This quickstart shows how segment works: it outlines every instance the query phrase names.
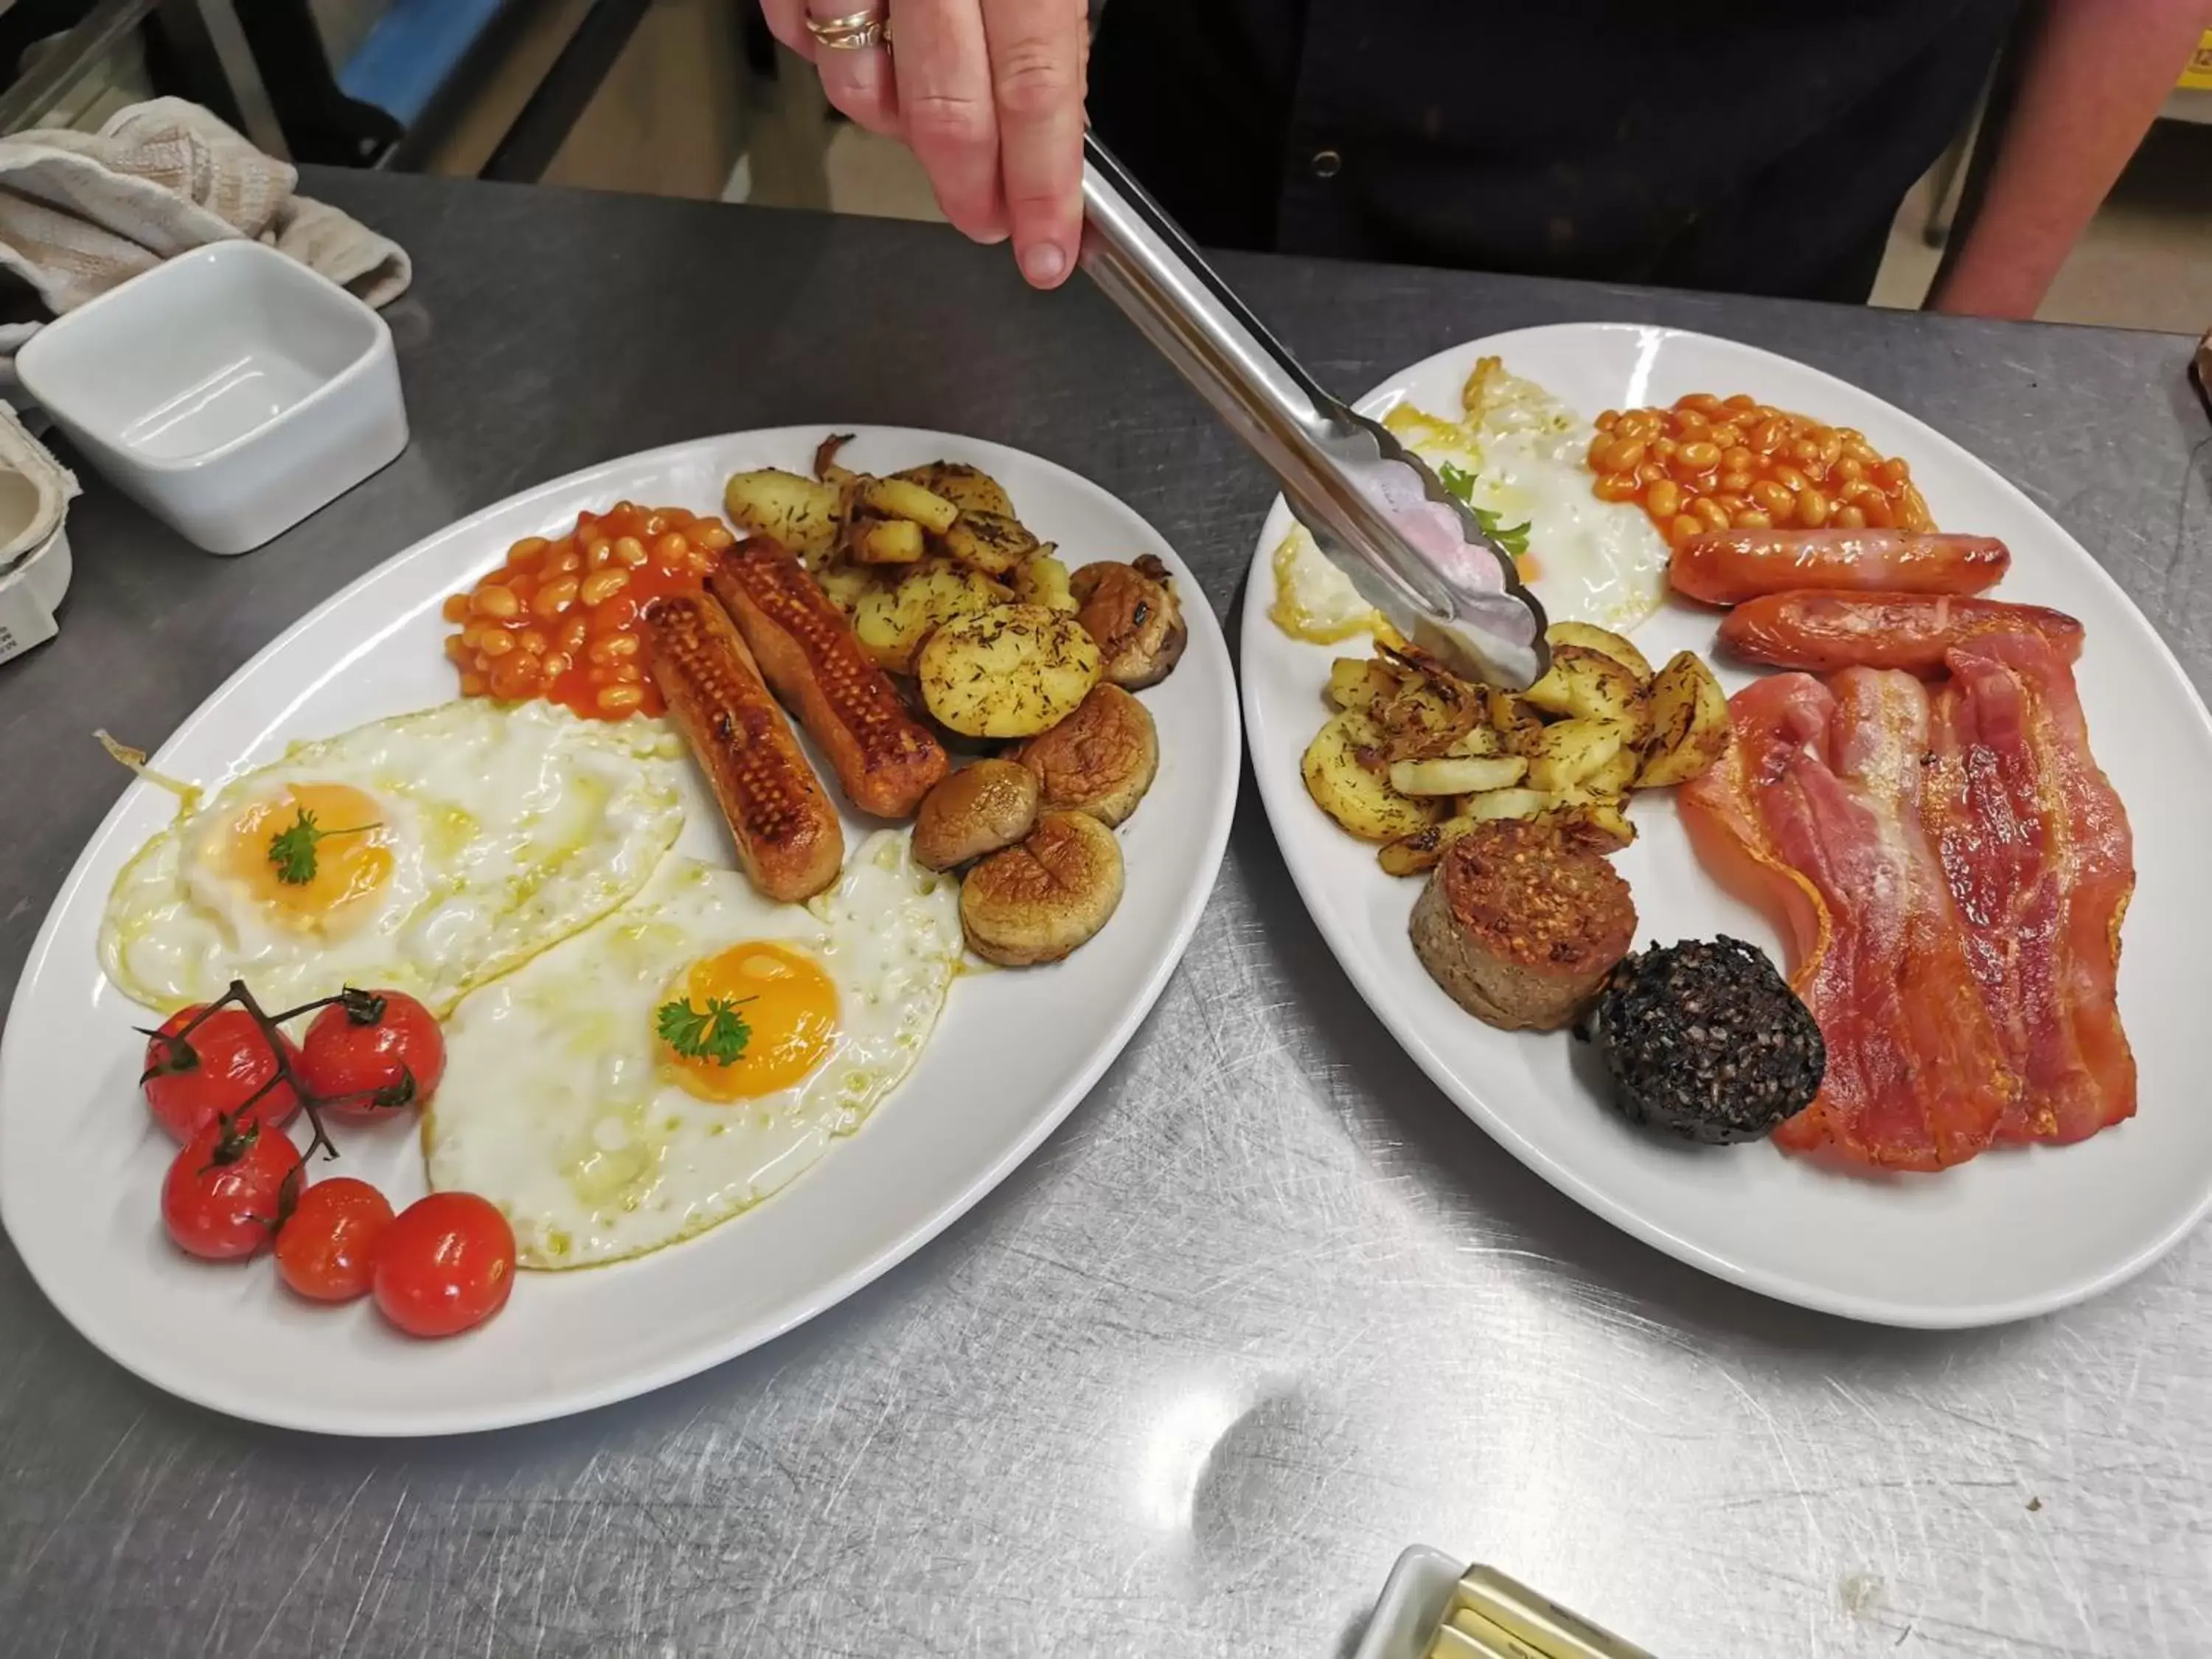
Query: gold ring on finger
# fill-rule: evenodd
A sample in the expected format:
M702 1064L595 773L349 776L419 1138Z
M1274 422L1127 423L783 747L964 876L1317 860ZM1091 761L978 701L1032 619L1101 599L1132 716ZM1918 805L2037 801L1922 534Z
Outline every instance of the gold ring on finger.
M860 51L878 46L890 47L892 29L887 17L876 10L866 10L825 20L807 17L805 26L818 46L830 51Z

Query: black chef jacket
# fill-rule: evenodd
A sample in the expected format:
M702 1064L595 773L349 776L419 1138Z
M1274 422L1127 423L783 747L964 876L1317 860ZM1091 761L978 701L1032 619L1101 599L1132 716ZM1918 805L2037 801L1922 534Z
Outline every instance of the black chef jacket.
M2012 23L2018 0L1107 0L1093 52L1090 113L1098 133L1199 241L1214 246L1859 301L1869 292L1889 225L1905 191L1962 127Z

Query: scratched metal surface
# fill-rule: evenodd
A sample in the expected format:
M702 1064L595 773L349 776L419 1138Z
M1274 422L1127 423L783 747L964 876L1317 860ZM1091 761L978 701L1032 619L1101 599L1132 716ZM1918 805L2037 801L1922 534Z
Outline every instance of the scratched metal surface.
M2134 1285L2068 1315L1978 1335L1891 1334L1790 1310L1702 1278L1592 1220L1495 1149L1427 1085L1361 1006L1307 923L1249 790L1224 877L1184 967L1131 1050L1065 1129L963 1224L870 1291L777 1345L654 1396L557 1425L461 1441L362 1445L270 1433L184 1407L112 1368L71 1332L0 1247L0 1650L11 1656L318 1655L1343 1654L1398 1549L1418 1540L1504 1565L1664 1655L2201 1655L2212 1651L2212 1237L2200 1235ZM711 431L805 420L933 423L1029 447L1098 477L1168 531L1227 616L1269 489L1093 295L1026 295L1005 260L924 228L386 178L319 178L315 189L412 247L421 288L395 314L416 438L394 468L274 548L233 562L198 558L96 485L73 518L80 569L60 641L0 672L0 971L11 981L60 876L118 787L84 735L96 723L152 742L278 629L361 569L459 514L600 457ZM1341 266L1250 262L1235 274L1324 377L1348 392L1456 339L1575 317L1657 319L1735 336L1826 367L1923 416L2014 477L2113 568L2206 684L2212 672L2212 428L2182 381L2187 341Z

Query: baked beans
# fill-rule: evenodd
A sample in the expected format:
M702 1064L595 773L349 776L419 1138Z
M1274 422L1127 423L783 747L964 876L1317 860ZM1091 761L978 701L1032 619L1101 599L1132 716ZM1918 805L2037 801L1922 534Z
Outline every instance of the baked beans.
M1701 392L1680 398L1671 406L1606 411L1588 454L1595 495L1607 501L1638 501L1672 546L1714 530L1790 527L1883 528L1927 531L1935 527L1904 459L1881 456L1856 429L1832 428L1738 393L1724 398Z
M720 520L678 508L647 508L623 501L604 514L581 512L573 532L556 539L532 536L514 544L503 565L444 604L443 616L459 629L446 639L446 653L459 672L462 695L509 700L546 698L587 718L618 720L637 713L658 714L665 706L643 667L641 616L649 601L670 593L698 592L714 560L736 538Z

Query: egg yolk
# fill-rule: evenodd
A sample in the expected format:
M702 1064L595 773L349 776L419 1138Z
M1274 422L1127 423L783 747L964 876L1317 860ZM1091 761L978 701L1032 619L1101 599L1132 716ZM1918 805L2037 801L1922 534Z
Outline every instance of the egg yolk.
M227 874L240 883L273 919L303 932L339 932L390 878L393 866L391 834L376 799L347 784L312 782L289 785L282 793L250 803L232 819L223 834L221 858Z
M679 1054L663 1039L659 1043L661 1060L684 1091L701 1099L720 1103L755 1098L797 1084L816 1068L830 1053L838 1025L838 1006L835 985L815 960L785 945L748 941L693 963L675 993L699 1013L708 1013L717 1001L726 1004L744 1020L749 1033L738 1057L726 1065L714 1057Z

